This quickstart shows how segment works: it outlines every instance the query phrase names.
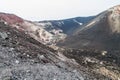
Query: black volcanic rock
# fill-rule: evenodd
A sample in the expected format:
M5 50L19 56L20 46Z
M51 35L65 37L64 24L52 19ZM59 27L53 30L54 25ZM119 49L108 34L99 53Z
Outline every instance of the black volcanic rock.
M105 11L97 16L96 17L96 18L92 20L87 24L84 26L77 28L74 32L72 36L70 36L63 41L65 42L62 42L59 44L66 47L75 48L92 49L105 50L111 50L109 51L116 50L120 50L120 6L116 6L114 7L109 9Z
M25 32L17 30L17 29L5 24L3 23L5 22L0 22L0 80L39 80L44 79L42 80L47 80L51 79L52 80L56 79L63 80L74 80L79 79L83 80L83 78L81 74L78 71L74 72L70 72L74 70L69 71L68 68L67 64L66 64L59 59L57 55L57 51L56 51L53 49L44 45L36 40L30 37L29 35L25 34Z

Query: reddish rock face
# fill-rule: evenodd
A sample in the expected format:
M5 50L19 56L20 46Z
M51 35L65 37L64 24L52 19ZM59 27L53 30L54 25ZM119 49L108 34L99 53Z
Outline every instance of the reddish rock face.
M11 25L14 24L19 23L23 23L25 21L23 19L13 14L1 13L0 14L0 20L2 20L6 22Z

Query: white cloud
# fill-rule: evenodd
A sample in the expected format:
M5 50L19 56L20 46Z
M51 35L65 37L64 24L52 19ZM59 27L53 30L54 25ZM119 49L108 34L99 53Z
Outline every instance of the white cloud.
M111 7L120 3L120 0L0 0L0 11L3 12L13 13L26 19L34 20L38 20L53 19L59 19L72 17L81 16L88 16L98 14L98 13L103 11Z

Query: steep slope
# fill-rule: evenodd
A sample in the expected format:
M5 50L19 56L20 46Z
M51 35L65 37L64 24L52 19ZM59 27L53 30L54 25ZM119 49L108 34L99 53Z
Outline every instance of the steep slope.
M106 50L110 51L115 50L120 50L120 6L116 6L114 7L109 9L100 14L94 19L89 22L89 23L84 26L77 29L76 30L73 35L68 37L61 45L73 48L78 48L89 49Z
M41 79L46 80L50 79L52 80L56 79L61 80L74 80L79 79L83 80L83 78L81 74L78 71L74 72L75 68L74 71L72 68L69 72L69 68L71 68L67 66L67 63L65 63L59 59L59 56L57 56L57 52L54 50L40 43L29 36L30 35L25 34L25 32L17 30L16 28L11 28L13 27L3 24L5 23L0 22L0 80L39 80ZM67 58L66 59L67 61Z
M0 22L4 22L6 24L16 28L19 30L26 32L25 33L30 35L30 36L38 41L43 43L44 44L53 44L58 41L64 38L66 36L64 34L60 35L59 36L60 37L56 37L58 36L57 34L53 34L47 31L43 28L37 25L30 21L27 21L13 14L4 13L0 13Z
M42 26L47 30L53 30L57 31L57 30L61 32L62 33L69 35L71 35L74 30L80 26L84 25L85 24L94 18L95 18L95 16L92 16L88 17L79 17L67 19L61 20L56 20L44 21L34 22L37 24Z

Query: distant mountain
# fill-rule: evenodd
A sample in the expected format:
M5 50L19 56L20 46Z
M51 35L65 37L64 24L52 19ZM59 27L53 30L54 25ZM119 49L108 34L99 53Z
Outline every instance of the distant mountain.
M72 36L67 37L64 41L65 42L60 43L60 45L72 48L77 48L90 49L107 50L120 50L120 5L118 6L116 6L109 9L101 13L88 23L83 26L78 28L74 31Z
M67 19L61 20L53 20L47 21L43 21L35 22L38 24L44 26L47 30L52 29L58 30L56 29L62 30L62 32L68 35L71 35L74 30L79 27L82 26L87 23L91 20L95 18L95 16L92 16L88 17L79 17Z

